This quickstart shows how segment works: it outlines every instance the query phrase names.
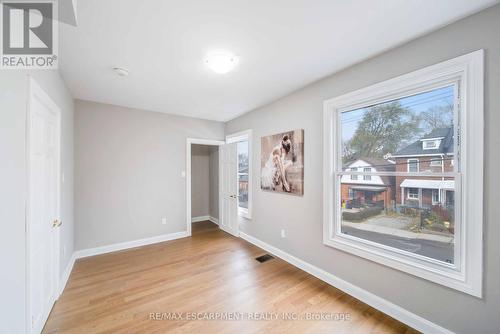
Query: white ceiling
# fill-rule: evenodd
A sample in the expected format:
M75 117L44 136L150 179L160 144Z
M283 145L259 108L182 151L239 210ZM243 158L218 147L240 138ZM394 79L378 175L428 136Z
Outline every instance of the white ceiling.
M318 79L494 4L497 0L289 0L85 0L80 0L77 5L78 26L62 25L60 45L60 65L63 75L75 98L207 119L225 121L270 102ZM202 60L208 51L220 48L230 50L239 57L239 65L234 71L224 75L215 74L206 68ZM110 70L115 66L121 66L130 69L129 77L119 77Z

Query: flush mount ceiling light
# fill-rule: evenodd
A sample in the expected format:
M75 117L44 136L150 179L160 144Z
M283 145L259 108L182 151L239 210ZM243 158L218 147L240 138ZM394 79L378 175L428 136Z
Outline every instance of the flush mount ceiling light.
M113 67L113 70L118 76L125 77L129 75L129 70L121 67Z
M223 50L216 50L209 53L205 58L205 62L208 67L215 72L219 74L223 74L227 73L235 68L239 61L237 57L233 54L227 51Z

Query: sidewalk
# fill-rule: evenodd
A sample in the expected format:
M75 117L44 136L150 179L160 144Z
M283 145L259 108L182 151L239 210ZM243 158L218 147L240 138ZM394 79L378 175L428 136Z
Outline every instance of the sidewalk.
M363 223L355 223L343 221L341 225L350 227L356 229L388 235L393 235L399 237L411 239L416 239L433 241L445 243L452 243L454 238L452 237L440 235L423 233L417 233L405 230L398 229L384 226L375 225Z

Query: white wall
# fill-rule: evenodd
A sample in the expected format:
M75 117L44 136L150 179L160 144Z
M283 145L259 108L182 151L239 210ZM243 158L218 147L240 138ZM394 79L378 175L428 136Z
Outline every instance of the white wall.
M181 177L181 172L186 170L186 141L188 137L220 140L224 139L224 123L202 120L85 101L77 100L75 122L75 171L77 176L75 182L75 248L79 250L172 233L186 231L186 179ZM161 225L161 217L167 217L167 225Z
M210 147L205 145L192 145L191 150L192 157L191 164L191 201L191 214L193 218L195 217L208 216L210 212Z
M2 159L0 166L0 219L2 230L0 237L0 263L2 263L2 271L0 277L0 322L2 326L1 333L24 333L26 329L26 263L25 204L27 194L26 163L26 136L28 81L28 74L31 74L42 88L62 110L62 144L61 148L62 160L62 171L65 175L65 181L62 185L61 192L61 219L63 223L61 230L61 243L60 272L63 273L73 252L73 100L63 80L57 71L1 71L0 76L0 152Z
M226 134L252 128L254 133L253 156L253 219L240 227L242 231L289 253L433 322L458 333L498 333L500 326L499 316L500 304L500 267L498 263L500 227L500 207L497 203L496 193L500 187L500 175L497 171L500 163L500 111L500 45L498 33L500 29L500 4L478 14L452 24L442 29L321 80L275 102L230 121L226 126ZM486 50L485 105L485 141L484 230L484 298L480 299L323 245L322 240L323 185L322 172L323 159L322 124L323 101L372 84L477 50L482 48ZM304 197L292 196L261 191L259 185L260 161L260 138L265 135L291 130L305 128L305 170ZM280 229L286 229L287 239L280 238Z

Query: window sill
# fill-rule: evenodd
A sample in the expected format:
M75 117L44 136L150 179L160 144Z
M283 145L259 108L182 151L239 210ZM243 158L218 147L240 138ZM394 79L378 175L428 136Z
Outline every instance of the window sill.
M424 259L417 255L411 254L404 254L404 251L390 250L383 247L372 245L354 237L340 235L336 234L334 238L324 238L323 243L327 246L335 248L355 255L387 266L416 276L477 297L482 299L482 291L472 284L467 283L463 274L453 268L453 265L439 264L435 261L431 259Z

